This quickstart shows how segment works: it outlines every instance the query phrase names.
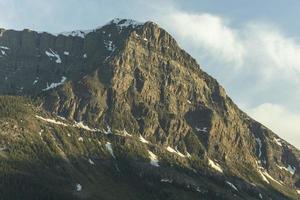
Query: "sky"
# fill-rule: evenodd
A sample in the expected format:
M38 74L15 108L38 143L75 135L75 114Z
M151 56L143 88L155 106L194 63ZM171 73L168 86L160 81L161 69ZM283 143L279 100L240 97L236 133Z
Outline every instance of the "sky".
M39 31L45 31L55 33L73 30L92 29L101 26L116 17L134 19L138 21L154 21L169 32L177 40L181 47L193 56L204 70L217 79L225 88L227 93L235 102L238 106L252 117L265 125L281 137L300 149L300 88L300 15L299 11L300 5L300 0L228 0L224 1L216 0L154 0L150 1L134 0L40 0L0 0L0 28L21 30L27 28Z

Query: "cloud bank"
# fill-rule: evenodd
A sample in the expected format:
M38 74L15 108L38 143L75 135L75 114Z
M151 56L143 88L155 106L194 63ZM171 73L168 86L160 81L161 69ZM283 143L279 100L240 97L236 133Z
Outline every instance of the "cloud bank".
M194 47L202 47L204 51L205 51L217 58L221 60L225 63L234 63L234 66L241 66L243 63L243 59L245 52L243 45L239 40L237 31L234 30L228 27L224 21L219 17L206 13L200 15L194 14L190 14L179 12L174 12L166 18L170 21L169 23L173 31L183 39L188 41L190 45L194 45Z

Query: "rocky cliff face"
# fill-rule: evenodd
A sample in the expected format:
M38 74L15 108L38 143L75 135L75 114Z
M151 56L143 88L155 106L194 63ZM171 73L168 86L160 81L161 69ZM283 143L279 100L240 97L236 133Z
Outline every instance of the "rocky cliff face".
M215 79L206 74L192 57L179 47L174 38L156 24L151 22L140 24L130 20L115 19L104 26L92 31L80 31L55 35L27 30L21 31L11 31L1 30L0 43L1 52L0 61L0 94L28 96L35 101L35 108L29 113L37 113L38 117L33 114L26 114L32 123L28 123L24 129L30 132L38 132L41 125L49 133L47 137L54 137L53 148L48 151L69 162L74 159L80 164L85 157L93 155L97 167L90 172L85 172L92 176L101 175L102 180L111 180L111 187L118 187L117 181L108 174L103 178L107 165L107 151L111 156L113 170L121 174L125 172L134 177L134 183L129 184L126 175L122 179L128 191L134 191L136 195L130 199L141 198L140 194L145 194L144 199L195 199L201 197L212 199L300 199L300 165L300 152L261 124L250 118L235 105ZM85 182L87 186L77 188L76 197L86 199L101 198L108 199L118 199L116 196L109 198L95 188L102 187L103 182L94 183L90 180L86 180L70 170L69 175ZM79 135L75 144L67 137L61 135ZM136 184L141 184L141 191L134 190ZM67 168L79 168L73 164L66 164ZM66 185L66 194L71 193ZM39 148L43 149L45 144L41 144ZM53 124L49 127L43 123ZM158 193L152 197L153 191ZM84 143L91 140L92 144Z

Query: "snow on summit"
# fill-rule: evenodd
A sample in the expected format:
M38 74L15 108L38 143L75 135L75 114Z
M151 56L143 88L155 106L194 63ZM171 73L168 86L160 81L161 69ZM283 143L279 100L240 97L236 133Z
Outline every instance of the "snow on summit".
M134 28L140 25L143 25L143 23L139 22L136 21L131 19L126 19L116 18L112 20L107 24L105 25L115 24L120 27L122 28L126 27L125 28L132 26Z
M55 35L62 35L67 36L78 37L85 38L85 36L89 33L95 31L93 30L77 30L73 31L67 32L62 32Z
M131 19L126 19L116 18L103 25L104 26L100 26L94 29L86 30L78 30L62 32L53 35L57 36L60 35L76 37L85 38L88 34L97 30L105 26L112 25L112 24L117 26L117 27L121 28L121 29L130 27L134 28L140 25L141 25L145 24Z

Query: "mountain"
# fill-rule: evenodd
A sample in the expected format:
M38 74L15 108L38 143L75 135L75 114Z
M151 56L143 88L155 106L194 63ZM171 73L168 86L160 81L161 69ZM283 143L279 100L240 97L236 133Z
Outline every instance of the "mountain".
M118 18L95 30L66 32L58 34L40 33L27 29L20 31L0 29L0 187L1 199L103 199L108 200L125 199L155 199L160 200L189 199L300 199L300 151L239 109L216 80L202 70L194 58L181 49L173 37L163 29L153 22L139 23L132 20Z

